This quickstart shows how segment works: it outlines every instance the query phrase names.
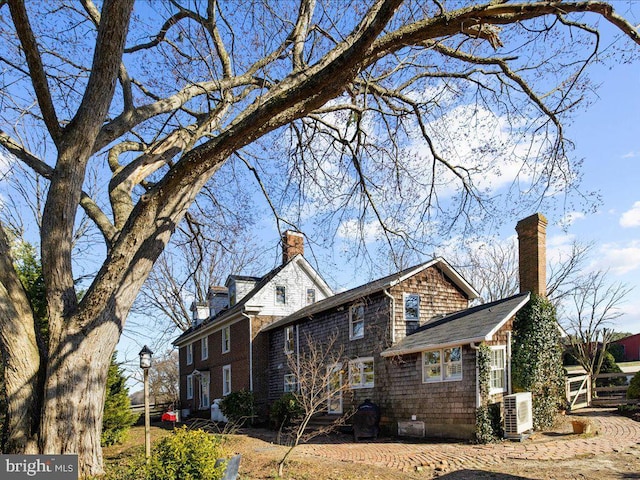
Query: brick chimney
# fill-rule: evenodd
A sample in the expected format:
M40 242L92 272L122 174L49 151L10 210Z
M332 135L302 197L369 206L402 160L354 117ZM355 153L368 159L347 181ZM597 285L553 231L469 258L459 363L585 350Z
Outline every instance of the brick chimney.
M516 229L518 235L519 253L519 270L520 292L523 293L529 291L534 294L546 297L546 234L547 220L540 212L518 221Z
M283 233L282 237L283 259L283 265L289 261L295 256L299 254L302 255L304 254L304 237L302 233L288 230Z

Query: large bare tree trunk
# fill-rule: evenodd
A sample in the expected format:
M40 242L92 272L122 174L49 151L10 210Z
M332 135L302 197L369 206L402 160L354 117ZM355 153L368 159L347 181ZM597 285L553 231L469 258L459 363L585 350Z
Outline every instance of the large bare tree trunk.
M106 380L109 363L118 338L119 333L114 323L109 323L85 335L81 330L66 338L50 356L45 387L46 396L44 402L40 432L42 443L42 453L77 453L79 457L80 477L104 474L102 467L102 451L100 443Z

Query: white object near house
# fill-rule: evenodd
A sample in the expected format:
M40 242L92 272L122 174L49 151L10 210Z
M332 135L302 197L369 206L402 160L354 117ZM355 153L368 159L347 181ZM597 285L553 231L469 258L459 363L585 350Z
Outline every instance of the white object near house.
M505 438L522 438L522 434L533 429L532 410L532 401L531 392L522 392L505 396L503 401L504 413L504 426Z
M221 410L219 404L220 401L221 403L221 399L215 399L212 405L211 406L211 420L215 422L224 422L224 423L228 422L228 420L224 415Z

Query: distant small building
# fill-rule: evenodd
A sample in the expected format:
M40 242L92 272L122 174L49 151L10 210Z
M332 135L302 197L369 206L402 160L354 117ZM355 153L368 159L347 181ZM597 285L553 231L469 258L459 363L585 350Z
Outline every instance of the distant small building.
M640 333L625 337L612 343L616 344L621 345L624 350L623 361L640 361Z

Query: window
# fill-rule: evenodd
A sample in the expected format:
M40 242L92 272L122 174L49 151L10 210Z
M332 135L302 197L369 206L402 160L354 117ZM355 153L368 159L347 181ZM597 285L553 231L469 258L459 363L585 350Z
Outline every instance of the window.
M312 304L316 302L316 290L313 288L307 288L306 293L306 304L308 305Z
M364 334L364 305L358 304L350 307L350 328L349 335L350 339L354 339L363 338Z
M462 380L462 347L458 346L454 347L424 352L423 353L423 383L447 381L458 380Z
M444 368L443 371L445 380L458 380L462 379L462 347L454 347L443 350L443 364Z
M284 392L293 392L297 391L297 382L295 374L285 374L284 377Z
M206 337L201 339L201 359L204 360L208 358L208 336Z
M193 385L194 387L193 380L193 375L187 375L186 382L186 397L189 401L189 399L193 399Z
M506 390L505 371L505 348L503 347L491 348L490 367L490 392L491 394L503 392Z
M222 343L221 350L222 348L222 353L226 353L230 351L230 326L228 326L223 328L221 332L222 339Z
M223 375L222 374L223 384L222 386L223 396L225 396L232 392L231 391L232 384L231 383L231 365L228 365L224 366L222 371Z
M210 404L210 372L202 372L200 377L199 394L199 409L205 409L209 408Z
M404 299L404 316L406 322L418 322L420 317L420 298L419 294L405 294Z
M294 334L294 325L285 327L284 333L284 349L285 353L293 353L295 345Z
M286 304L286 287L284 286L276 286L275 288L276 300L275 298L276 304Z
M361 358L353 360L349 362L349 384L352 389L362 388L369 388L374 387L374 363L373 358L369 357L370 358Z
M188 344L186 347L186 361L187 365L191 365L193 362L193 344Z

